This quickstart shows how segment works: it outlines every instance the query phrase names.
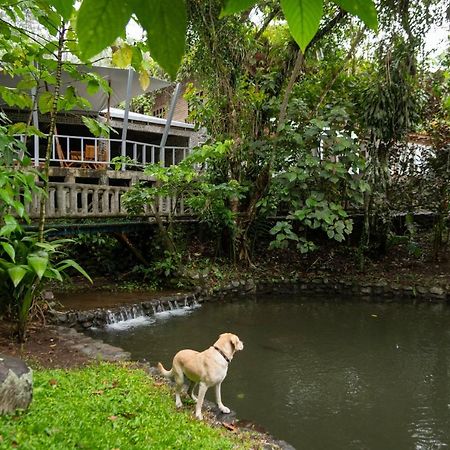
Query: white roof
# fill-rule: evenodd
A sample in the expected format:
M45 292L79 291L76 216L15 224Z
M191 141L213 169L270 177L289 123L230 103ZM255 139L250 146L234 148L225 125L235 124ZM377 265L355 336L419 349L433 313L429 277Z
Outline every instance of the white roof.
M149 124L165 125L167 121L166 119L160 118L153 116L133 112L129 112L128 120ZM123 119L125 111L121 109L115 108L110 108L110 116L113 118ZM171 127L179 127L189 129L195 129L193 124L177 121L172 120ZM107 113L107 109L101 111L102 115Z
M90 66L80 64L76 65L79 73L96 73L106 80L110 82L112 92L110 96L110 106L116 106L125 101L126 97L128 74L128 69L122 69L106 67ZM62 76L61 91L63 95L67 87L71 86L75 87L77 94L82 97L88 100L92 107L85 110L98 112L108 107L108 94L99 89L94 95L89 95L86 90L87 84L73 78L66 72L63 72ZM171 85L166 81L151 77L149 85L145 91L141 88L137 74L133 70L133 76L131 90L131 99L146 92L152 92ZM0 70L0 85L11 87L16 87L21 77L12 78ZM45 92L43 82L38 92Z

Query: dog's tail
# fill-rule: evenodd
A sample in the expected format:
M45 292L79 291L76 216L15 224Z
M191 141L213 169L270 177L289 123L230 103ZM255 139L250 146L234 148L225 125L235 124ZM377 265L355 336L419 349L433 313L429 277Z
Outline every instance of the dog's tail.
M166 370L163 366L161 362L158 362L157 367L161 375L168 378L172 377L173 370Z

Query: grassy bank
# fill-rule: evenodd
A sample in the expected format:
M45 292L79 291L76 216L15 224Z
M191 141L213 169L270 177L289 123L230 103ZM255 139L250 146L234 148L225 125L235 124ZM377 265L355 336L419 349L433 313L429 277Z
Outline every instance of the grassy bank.
M211 427L194 419L191 414L192 406L185 411L176 411L173 396L165 386L160 386L142 370L126 365L100 363L74 370L38 370L34 372L34 399L28 411L19 413L14 416L0 417L0 449L91 449L221 449L248 448L252 447L251 443L223 429Z

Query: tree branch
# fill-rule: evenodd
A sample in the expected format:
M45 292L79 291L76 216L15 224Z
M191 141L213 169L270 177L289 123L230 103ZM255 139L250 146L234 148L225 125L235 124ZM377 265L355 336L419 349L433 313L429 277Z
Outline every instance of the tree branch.
M347 17L348 13L340 8L339 9L338 13L326 24L320 29L319 29L305 49L305 56L308 51L312 47L326 35L330 33L343 19Z
M336 70L332 78L325 88L314 111L314 114L318 114L317 113L326 96L336 81L338 77L352 57L353 57L356 47L363 37L364 35L363 29L360 29L356 35L346 56L342 64L338 70Z
M259 39L259 38L268 26L270 23L277 15L281 10L282 9L278 6L273 9L266 17L262 25L255 34L254 39L255 37L255 40Z

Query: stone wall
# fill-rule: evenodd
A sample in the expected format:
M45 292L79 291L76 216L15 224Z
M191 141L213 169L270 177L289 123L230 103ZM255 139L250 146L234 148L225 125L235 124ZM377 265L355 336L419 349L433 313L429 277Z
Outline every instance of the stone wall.
M227 296L245 295L249 293L262 294L278 293L289 294L297 293L310 294L328 294L332 293L341 296L345 295L359 297L365 300L380 301L385 301L388 299L436 302L444 302L450 299L450 286L443 287L439 286L403 285L385 282L361 283L349 281L341 281L324 278L312 278L307 280L296 278L290 279L280 279L261 281L256 282L250 279L230 282L226 285L214 288L210 291L201 291L202 296L208 299L214 297L223 298Z

